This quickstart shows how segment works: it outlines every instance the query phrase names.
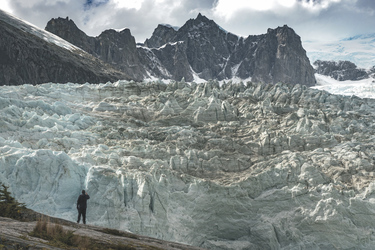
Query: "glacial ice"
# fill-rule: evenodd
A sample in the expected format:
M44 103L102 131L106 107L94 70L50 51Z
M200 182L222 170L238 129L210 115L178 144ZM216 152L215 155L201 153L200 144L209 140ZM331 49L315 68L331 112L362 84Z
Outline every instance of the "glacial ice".
M375 100L333 94L299 85L242 83L220 83L213 81L202 84L179 82L137 82L119 81L114 83L91 85L45 83L41 85L1 86L0 95L0 181L8 186L17 199L36 211L74 221L77 215L75 203L81 190L86 188L91 198L88 202L87 224L116 228L168 240L214 249L372 249L375 241L374 123Z
M361 35L354 37L340 40L328 41L303 41L303 46L306 51L311 63L315 62L316 60L335 61L349 61L355 63L358 67L368 69L374 66L375 53L373 52L374 42L374 34L370 35Z

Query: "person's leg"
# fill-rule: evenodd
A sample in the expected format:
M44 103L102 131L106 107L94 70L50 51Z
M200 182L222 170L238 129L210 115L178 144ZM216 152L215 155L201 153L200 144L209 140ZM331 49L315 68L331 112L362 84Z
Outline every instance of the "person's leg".
M81 215L81 209L78 209L78 216L77 223L81 222L80 221Z
M83 223L86 224L86 208L84 208L83 207L82 212Z

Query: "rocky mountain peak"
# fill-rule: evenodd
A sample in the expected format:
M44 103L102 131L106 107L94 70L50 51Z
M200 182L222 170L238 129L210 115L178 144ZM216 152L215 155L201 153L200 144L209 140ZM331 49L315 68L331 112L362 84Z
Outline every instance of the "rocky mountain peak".
M182 31L179 33L200 33L200 35L210 33L212 33L219 30L223 33L227 32L223 29L217 24L214 21L199 13L197 17L198 18L188 20L180 29Z
M261 82L272 83L283 82L310 86L315 84L314 71L302 46L300 37L290 28L286 25L273 29L269 29L265 35L251 36L245 39L226 31L212 20L199 13L195 19L190 19L180 28L176 29L169 25L158 25L149 39L137 47L134 39L128 30L117 32L113 30L104 31L100 36L93 38L82 34L76 26L67 19L51 20L45 28L125 72L134 78L141 79L149 76L179 80L183 78L187 81L192 81L198 77L205 80L214 79L222 80L236 77ZM59 24L68 26L60 28Z
M205 38L211 39L210 34L215 33L218 29L222 30L219 32L226 32L218 26L213 20L211 20L199 13L197 18L188 20L182 27L177 30L172 27L173 26L159 24L153 33L150 39L146 39L144 46L151 48L158 48L168 43L171 43L179 41L186 41L190 38L197 39Z
M158 48L162 46L172 40L175 36L177 32L175 29L168 25L165 25L159 24L155 30L154 31L150 39L146 39L144 43L145 46L151 48Z
M72 44L49 32L40 29L8 14L0 10L0 45L5 45L0 47L0 85L39 84L47 82L58 82L62 83L69 82L83 83L88 82L97 83L101 82L114 81L120 79L131 79L127 75L113 68L109 65L78 48ZM59 34L69 34L74 37L73 42L78 44L80 42L78 38L83 34L77 31L75 23L67 18L58 18L51 21Z
M193 72L189 71L178 75L172 74L175 80L180 80L183 76L187 81L192 81L194 74L203 79L217 79L221 80L236 77L244 79L251 79L255 81L271 83L276 83L280 81L294 84L315 85L314 71L306 55L306 51L303 49L300 37L294 31L294 30L286 25L273 29L268 29L267 34L256 36L250 36L244 39L226 31L213 21L199 13L197 18L188 20L183 26L176 31L170 28L163 26L158 26L150 39L146 41L145 45L150 48L161 48L166 44L174 45L175 50L171 48L158 50L156 54L161 63L169 65L168 70L174 72L177 66L171 65L169 58L175 57L176 53L180 54L179 58L186 58L183 63L180 59L178 63L187 69L191 68ZM183 42L183 47L179 42Z
M303 49L301 39L299 35L291 28L286 25L284 25L284 26L276 28L276 35L278 39L278 41L282 44L286 44L284 45L290 44L299 48L297 49Z
M50 27L55 30L60 32L63 30L69 30L76 31L80 31L72 19L69 19L68 15L66 18L59 17L57 18L53 18L47 23L46 28L47 30L47 27Z
M205 16L200 13L199 13L195 19L192 19L195 24L206 24L208 26L212 26L210 25L216 24L213 20L209 19Z
M255 62L258 67L256 66L252 75L252 79L261 82L270 82L275 83L279 81L295 84L301 83L310 86L314 85L315 83L314 71L306 55L306 51L303 49L301 40L294 30L286 25L273 29L268 29L266 34L262 38L262 35L258 37L257 49L254 55ZM248 39L254 42L254 37Z
M102 32L102 33L95 39L100 41L101 42L106 41L110 43L116 44L117 47L121 48L121 50L126 49L131 50L135 50L136 48L135 38L132 36L130 30L126 28L119 31L113 29L109 29Z
M82 49L127 74L136 80L142 80L146 74L146 72L140 64L136 46L135 38L131 34L130 29L125 29L118 31L111 29L103 31L98 37L92 37L88 36L75 25L73 21L66 18L59 18L55 19L52 19L47 23L46 30L57 35Z
M300 37L293 29L286 25L282 26L280 26L274 29L269 28L266 35L270 38L271 36L273 40L275 37L280 45L287 46L295 46L299 50L303 49Z
M99 36L99 37L101 36L118 37L130 37L134 40L135 40L133 36L131 34L130 30L127 28L123 28L125 29L119 30L109 29L102 32Z
M73 20L69 19L69 17L63 18L60 17L56 18L52 18L47 24L45 28L45 30L54 34L60 37L82 49L92 54L92 50L89 50L85 49L91 46L89 44L92 42L87 39L87 35L77 27Z
M205 16L200 13L197 15L197 16L196 20L209 21L209 19Z

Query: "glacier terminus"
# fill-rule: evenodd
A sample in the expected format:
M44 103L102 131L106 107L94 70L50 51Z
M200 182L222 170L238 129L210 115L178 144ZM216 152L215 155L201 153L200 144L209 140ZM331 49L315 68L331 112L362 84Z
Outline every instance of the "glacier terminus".
M39 85L1 86L0 95L0 181L8 186L16 198L32 209L53 216L75 221L76 217L75 201L82 188L90 193L87 212L87 223L125 230L162 239L180 242L211 249L372 249L375 242L375 223L374 140L374 100L352 96L337 95L300 85L254 83L249 81L240 83L209 81L201 84L173 81L166 83L159 81L119 81L102 84L47 83Z

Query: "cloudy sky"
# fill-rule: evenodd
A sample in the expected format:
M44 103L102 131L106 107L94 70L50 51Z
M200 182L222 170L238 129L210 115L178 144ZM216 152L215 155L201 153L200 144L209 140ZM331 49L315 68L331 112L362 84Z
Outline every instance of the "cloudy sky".
M361 34L375 33L375 0L370 0L26 0L0 0L0 8L43 29L51 18L69 16L81 30L92 36L96 36L106 29L112 28L119 29L127 27L139 43L150 37L159 23L166 23L176 26L182 26L189 18L194 18L201 13L214 21L228 31L237 35L245 36L266 33L267 28L274 28L286 24L294 29L301 37L303 41L311 40L330 41Z

